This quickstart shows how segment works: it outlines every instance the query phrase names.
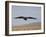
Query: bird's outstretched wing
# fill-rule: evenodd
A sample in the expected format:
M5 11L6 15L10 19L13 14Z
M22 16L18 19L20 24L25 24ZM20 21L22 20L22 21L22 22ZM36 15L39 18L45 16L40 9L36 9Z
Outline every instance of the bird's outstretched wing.
M27 17L27 19L35 19L37 18L31 17Z
M17 19L24 19L24 17L22 16L18 17L14 17Z

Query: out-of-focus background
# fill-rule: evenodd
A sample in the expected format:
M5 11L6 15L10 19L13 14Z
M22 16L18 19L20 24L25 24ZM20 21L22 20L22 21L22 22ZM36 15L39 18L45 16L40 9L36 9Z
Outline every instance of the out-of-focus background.
M41 7L28 6L17 6L13 5L11 10L12 12L11 11L12 15L12 22L13 26L17 26L15 25L19 26L20 25L33 23L35 22L36 23L40 23L41 21ZM26 21L23 19L15 19L15 17L19 17L20 16L29 17L33 17L37 19L27 19Z
M41 29L41 16L42 18L41 13L41 7L28 6L20 6L12 5L12 7L11 11L12 15L11 14L12 18L12 29L13 31L24 30L36 30ZM27 19L26 21L23 19L16 19L14 18L18 17L20 16L29 17L33 17L37 19Z

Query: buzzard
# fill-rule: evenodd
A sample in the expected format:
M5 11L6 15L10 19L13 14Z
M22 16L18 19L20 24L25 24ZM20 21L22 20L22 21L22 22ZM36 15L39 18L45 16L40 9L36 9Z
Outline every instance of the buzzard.
M20 17L15 17L15 19L25 19L23 20L32 19L37 19L33 17L29 17L19 16Z

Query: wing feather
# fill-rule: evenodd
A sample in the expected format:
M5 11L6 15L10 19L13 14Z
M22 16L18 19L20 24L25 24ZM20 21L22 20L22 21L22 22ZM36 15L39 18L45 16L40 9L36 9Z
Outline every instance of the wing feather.
M35 19L37 18L31 17L26 17L29 19Z
M24 17L14 17L17 19L24 19Z

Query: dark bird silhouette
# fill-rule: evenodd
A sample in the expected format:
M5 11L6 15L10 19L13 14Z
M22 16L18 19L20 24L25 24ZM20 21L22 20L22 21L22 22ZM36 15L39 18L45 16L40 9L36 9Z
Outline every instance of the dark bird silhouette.
M15 19L25 19L23 20L32 19L37 19L33 17L25 17L21 16L19 17L15 17Z

